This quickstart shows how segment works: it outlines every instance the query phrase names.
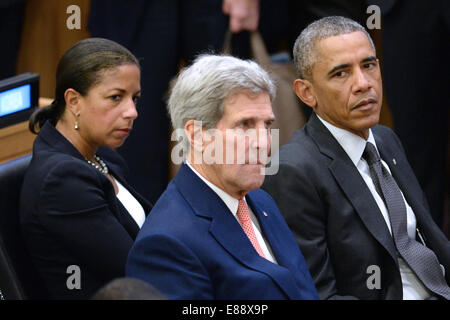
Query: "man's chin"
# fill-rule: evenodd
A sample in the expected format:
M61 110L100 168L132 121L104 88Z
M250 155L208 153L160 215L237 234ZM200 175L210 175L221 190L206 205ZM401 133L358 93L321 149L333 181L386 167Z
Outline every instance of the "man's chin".
M249 177L245 184L248 191L259 189L262 185L264 181L265 176L258 173L259 174L252 177Z
M370 129L379 123L380 118L380 114L378 113L373 114L368 116L366 116L358 121L359 122L358 125L359 128L364 130L368 130Z

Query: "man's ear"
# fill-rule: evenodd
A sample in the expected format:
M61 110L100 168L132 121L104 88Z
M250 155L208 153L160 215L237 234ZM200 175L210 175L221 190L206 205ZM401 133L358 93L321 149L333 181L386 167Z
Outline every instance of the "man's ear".
M80 114L82 110L81 109L82 107L80 101L81 103L81 94L75 90L71 88L70 88L65 91L64 96L65 101L66 105L66 109L67 109L75 116Z
M203 139L202 135L203 131L202 129L201 122L190 119L185 124L184 128L186 136L189 141L191 150L202 153L203 151Z
M307 105L313 108L313 109L317 106L317 101L315 97L314 92L312 85L312 84L309 80L303 79L296 79L295 81L294 79L293 87L294 91L299 98Z

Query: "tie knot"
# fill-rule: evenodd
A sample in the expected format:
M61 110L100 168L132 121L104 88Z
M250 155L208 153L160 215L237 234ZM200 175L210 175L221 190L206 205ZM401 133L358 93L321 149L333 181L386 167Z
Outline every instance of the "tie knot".
M362 156L368 163L370 165L380 161L380 157L375 147L372 143L368 142L367 141L365 149Z
M240 201L239 199L238 206L237 215L240 221L246 221L250 220L250 216L247 205L245 201L246 200L241 199Z

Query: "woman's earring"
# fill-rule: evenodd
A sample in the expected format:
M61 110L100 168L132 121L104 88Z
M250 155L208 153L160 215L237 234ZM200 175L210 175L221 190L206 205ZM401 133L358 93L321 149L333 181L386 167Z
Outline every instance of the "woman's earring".
M79 130L78 122L76 118L76 120L74 125L74 129L76 130ZM76 116L78 119L79 115L79 114L77 114Z

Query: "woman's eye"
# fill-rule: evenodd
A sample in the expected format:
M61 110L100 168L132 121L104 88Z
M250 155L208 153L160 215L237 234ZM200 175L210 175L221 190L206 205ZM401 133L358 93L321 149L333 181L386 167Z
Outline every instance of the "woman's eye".
M134 103L136 106L140 98L140 96L136 96L134 97L133 98Z
M118 95L112 95L114 96L110 96L110 99L115 102L119 102L120 100L120 96Z

